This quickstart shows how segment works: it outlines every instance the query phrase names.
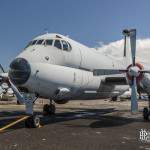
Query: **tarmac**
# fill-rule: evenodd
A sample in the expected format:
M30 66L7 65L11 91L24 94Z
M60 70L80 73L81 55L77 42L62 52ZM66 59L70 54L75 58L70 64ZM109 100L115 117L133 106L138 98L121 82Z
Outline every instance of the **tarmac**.
M41 121L41 127L39 128L28 129L24 127L24 120L0 132L0 150L121 150L128 150L132 149L137 150L150 150L150 142L146 141L141 141L140 137L140 133L141 129L150 130L150 121L144 121L142 115L142 109L147 105L147 101L139 101L139 111L136 115L132 115L130 111L130 100L124 101L111 102L108 100L95 100L89 101L73 101L63 105L56 105L57 110L55 115L50 117L42 117L42 108L45 101L41 101L36 103L34 108L36 113L40 115ZM18 105L14 102L8 103L4 102L0 102L0 127L1 129L24 117L24 106Z

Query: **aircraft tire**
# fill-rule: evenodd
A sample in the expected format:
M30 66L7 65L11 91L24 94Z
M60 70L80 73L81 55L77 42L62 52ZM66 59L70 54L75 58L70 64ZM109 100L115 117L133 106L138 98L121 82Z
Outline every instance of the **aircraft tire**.
M117 96L113 96L112 98L111 96L111 101L117 101L118 97Z
M34 116L31 116L25 120L25 127L28 128L36 128L40 126L40 118L36 115L32 115Z
M43 115L47 116L48 115L54 115L55 113L55 111L56 109L54 104L49 104L51 105L45 104L43 107Z

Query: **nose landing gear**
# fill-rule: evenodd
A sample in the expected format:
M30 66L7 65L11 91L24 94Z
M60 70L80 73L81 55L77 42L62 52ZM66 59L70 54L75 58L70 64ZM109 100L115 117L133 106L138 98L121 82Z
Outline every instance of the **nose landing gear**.
M29 116L25 121L25 127L30 128L35 128L40 127L40 117L38 115L34 115L33 112L33 107L35 100L33 99L28 99L30 98L26 99L25 103L26 107L26 114L30 115ZM43 114L46 115L53 115L55 114L55 110L56 110L55 106L52 100L50 100L50 104L45 104L43 108Z
M146 106L143 110L143 116L144 120L148 120L150 115L150 94L148 97L148 107L149 105L148 109Z

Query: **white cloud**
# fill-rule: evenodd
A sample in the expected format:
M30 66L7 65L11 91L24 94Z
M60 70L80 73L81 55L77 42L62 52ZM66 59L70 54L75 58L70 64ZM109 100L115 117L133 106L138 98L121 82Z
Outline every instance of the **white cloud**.
M150 68L150 40L149 38L147 39L138 39L137 42L137 60L141 62L143 65L144 63L145 68ZM113 56L116 57L122 57L123 55L124 44L124 40L123 39L121 40L115 41L105 45L100 45L102 46L96 49L101 50L99 51L103 52L108 55L108 54Z

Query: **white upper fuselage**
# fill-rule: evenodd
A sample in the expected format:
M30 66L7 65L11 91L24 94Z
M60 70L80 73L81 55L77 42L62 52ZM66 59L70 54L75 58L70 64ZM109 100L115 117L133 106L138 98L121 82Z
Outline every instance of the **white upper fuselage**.
M96 68L111 68L109 69L116 68L120 68L125 66L124 62L122 62L122 59L119 63L116 60L104 55L105 54L101 53L95 49L94 48L90 48L71 39L65 36L63 36L59 34L47 34L49 33L42 35L35 38L31 41L38 40L53 40L53 41L52 45L44 45L43 43L39 45L36 44L28 47L26 48L25 49L18 57L22 57L25 58L27 57L30 62L37 62L53 64L58 65L75 68L81 68L87 70L91 70L91 71ZM67 51L68 50L59 49L54 46L55 40L64 41L68 42L71 46L71 50ZM47 57L47 56L51 59L47 60L44 58Z

